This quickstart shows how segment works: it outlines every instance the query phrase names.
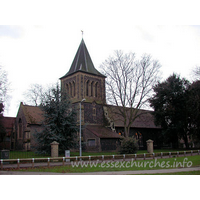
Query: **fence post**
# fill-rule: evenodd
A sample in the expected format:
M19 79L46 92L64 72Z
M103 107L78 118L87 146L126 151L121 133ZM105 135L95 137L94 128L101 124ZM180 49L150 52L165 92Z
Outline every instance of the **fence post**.
M19 169L20 158L19 160L18 158L17 163L17 168Z
M163 154L161 151L161 159L163 155Z
M179 152L177 150L177 157L179 157Z
M50 158L48 158L48 167L50 167Z
M146 154L144 152L144 161L145 159Z
M125 161L125 153L123 156L123 160Z
M32 168L34 168L34 158L32 158Z
M63 157L63 167L64 165L65 157Z
M115 158L113 154L113 162Z
M193 152L191 149L191 157L193 153Z
M184 151L184 156L186 156L186 151Z
M91 161L91 156L89 154L89 161Z
M155 153L153 153L153 160L155 157Z
M169 152L169 158L171 158L171 152Z
M135 154L135 161L137 157L137 154Z
M198 151L198 156L199 154L199 149Z
M104 160L104 155L102 155L102 163Z
M3 159L1 159L1 171L3 168Z

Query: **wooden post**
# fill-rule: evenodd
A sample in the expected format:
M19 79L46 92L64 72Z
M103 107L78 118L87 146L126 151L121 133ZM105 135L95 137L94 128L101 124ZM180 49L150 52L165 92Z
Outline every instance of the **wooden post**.
M63 167L64 165L65 157L63 157Z
M179 152L177 150L177 157L179 157Z
M163 154L161 151L161 159L163 155Z
M171 152L169 152L169 158L171 158Z
M146 154L144 152L144 161L145 159Z
M137 154L135 154L135 161L137 157Z
M125 161L125 153L123 156L123 160Z

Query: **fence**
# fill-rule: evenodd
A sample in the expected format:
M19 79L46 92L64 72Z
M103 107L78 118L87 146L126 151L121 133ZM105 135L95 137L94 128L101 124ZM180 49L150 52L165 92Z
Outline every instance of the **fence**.
M168 152L164 152L149 154L150 153L139 154L109 155L88 156L82 156L66 157L40 158L36 158L16 159L1 159L0 162L1 166L1 170L5 168L15 168L19 169L21 165L21 167L29 167L44 166L51 167L49 166L61 165L70 164L70 162L66 162L66 158L69 161L73 161L84 160L82 161L102 160L102 162L106 160L113 160L113 161L117 160L121 160L136 159L134 160L140 159L144 159L165 158L170 158L176 156L176 157L190 155L198 155L200 154L200 150L192 150L190 151L186 151Z

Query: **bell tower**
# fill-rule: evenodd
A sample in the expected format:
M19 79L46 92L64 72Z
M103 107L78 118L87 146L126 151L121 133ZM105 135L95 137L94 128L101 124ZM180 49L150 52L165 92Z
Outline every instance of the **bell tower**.
M61 82L61 87L62 91L64 91L69 95L71 100L73 104L79 103L83 99L87 99L82 104L83 106L84 114L83 118L85 123L94 124L100 123L101 125L103 122L103 106L106 102L105 85L105 76L103 75L95 68L86 46L84 40L82 39L75 56L70 68L68 72L64 76L60 78Z

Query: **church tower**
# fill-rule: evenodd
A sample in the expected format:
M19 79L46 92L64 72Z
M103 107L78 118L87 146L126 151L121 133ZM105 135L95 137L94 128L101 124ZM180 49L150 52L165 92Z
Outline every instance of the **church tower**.
M106 102L105 87L105 76L103 75L95 68L86 46L84 40L82 39L76 54L69 70L64 76L60 78L61 82L61 87L62 91L66 91L69 95L73 104L79 104L82 99L86 99L82 104L82 115L83 123L92 124L103 124L103 106Z

